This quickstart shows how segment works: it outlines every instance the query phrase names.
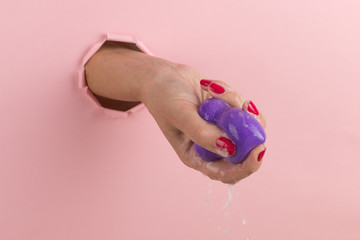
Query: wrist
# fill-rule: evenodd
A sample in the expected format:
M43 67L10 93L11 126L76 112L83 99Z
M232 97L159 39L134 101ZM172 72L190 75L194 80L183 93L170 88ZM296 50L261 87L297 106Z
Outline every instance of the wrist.
M168 81L177 77L178 64L131 49L125 47L118 43L111 42L103 45L85 65L86 78L89 89L97 96L120 101L137 102L142 101L146 106L159 92L158 88L162 86L164 81Z
M85 65L86 80L89 88L96 95L112 99L124 101L141 101L141 98L143 86L151 83L153 79L156 79L157 71L162 64L160 64L160 60L152 56L136 51L127 48L120 45L120 43L115 43L105 43L91 58Z
M147 106L148 102L159 94L161 86L165 81L170 81L175 77L178 64L172 62L167 60L155 57L149 56L152 58L150 62L146 68L146 75L142 78L139 79L138 84L138 94L139 98L138 100L142 102Z

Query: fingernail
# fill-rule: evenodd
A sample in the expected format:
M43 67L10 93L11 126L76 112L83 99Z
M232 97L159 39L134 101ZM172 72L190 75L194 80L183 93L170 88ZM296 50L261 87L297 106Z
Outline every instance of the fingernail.
M217 94L223 94L225 91L225 89L221 86L215 83L211 83L210 88L211 91Z
M258 158L259 163L262 159L265 153L266 149L266 148L261 152L259 153Z
M259 115L259 111L257 109L255 105L252 101L250 101L247 109L248 111L249 112L255 114L257 116Z
M212 81L204 79L203 78L200 82L201 85L204 86L209 86L210 85Z
M216 145L217 149L221 151L222 153L226 153L230 156L234 154L236 148L235 147L235 146L230 139L223 137L221 137L216 140Z

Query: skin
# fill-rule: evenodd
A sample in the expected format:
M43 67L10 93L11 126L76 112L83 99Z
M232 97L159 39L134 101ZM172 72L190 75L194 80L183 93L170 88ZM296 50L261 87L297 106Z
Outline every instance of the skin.
M209 79L188 65L175 63L124 47L121 43L111 42L106 42L92 58L85 65L86 78L89 89L98 97L116 100L117 108L121 110L128 109L142 101L156 121L165 136L183 163L189 167L199 171L212 179L229 184L233 184L257 171L261 165L262 161L257 161L259 153L265 149L265 144L260 145L253 149L245 161L241 164L233 164L224 160L208 163L197 156L194 150L194 142L210 151L220 154L216 146L216 139L220 137L229 137L216 126L208 123L199 116L198 111L199 105L208 98L212 97L220 99L226 102L231 106L241 108L246 111L249 103L243 96L229 85L222 81L216 80L210 80L224 87L226 91L222 94L217 94L211 91L209 87L199 85L201 79ZM256 118L265 129L266 124L265 119L261 113ZM226 156L225 152L222 156Z

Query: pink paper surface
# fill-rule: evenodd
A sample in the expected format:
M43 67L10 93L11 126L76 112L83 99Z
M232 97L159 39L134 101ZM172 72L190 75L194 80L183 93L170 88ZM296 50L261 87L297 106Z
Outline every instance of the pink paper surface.
M128 1L98 0L84 1L34 1L2 1L0 9L1 49L0 94L0 240L121 239L209 239L296 240L300 239L355 240L360 239L360 174L360 107L360 0L252 1L236 0L218 1L150 1L140 0ZM87 98L86 89L79 85L79 74L85 54L108 34L127 35L139 41L156 56L195 67L209 78L226 81L254 102L267 118L268 148L259 171L233 187L233 200L223 209L229 197L227 186L213 181L182 164L146 108L121 118L113 117Z

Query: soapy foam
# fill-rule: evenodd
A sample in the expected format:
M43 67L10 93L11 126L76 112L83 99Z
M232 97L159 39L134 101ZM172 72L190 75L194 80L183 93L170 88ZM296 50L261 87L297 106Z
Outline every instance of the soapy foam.
M204 159L203 161L198 155L195 155L194 157L190 159L190 162L194 165L199 165L199 166L203 163Z
M207 169L208 169L213 173L217 173L219 170L217 167L213 166L215 164L212 162L208 162L206 165Z

